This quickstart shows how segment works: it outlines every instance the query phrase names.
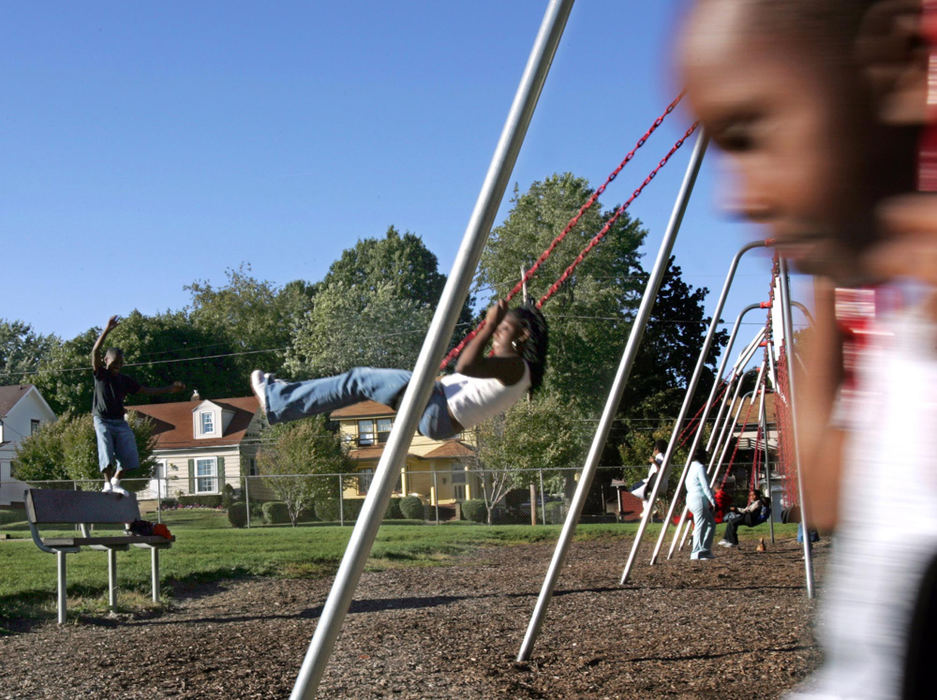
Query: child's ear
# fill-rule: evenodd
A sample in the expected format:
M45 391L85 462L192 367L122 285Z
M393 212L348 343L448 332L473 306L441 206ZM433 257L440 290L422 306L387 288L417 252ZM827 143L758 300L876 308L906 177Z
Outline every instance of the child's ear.
M886 0L872 4L862 21L856 43L856 59L870 82L879 118L886 124L895 125L922 124L928 120L927 105L928 66L931 47L926 35L926 28L920 0Z

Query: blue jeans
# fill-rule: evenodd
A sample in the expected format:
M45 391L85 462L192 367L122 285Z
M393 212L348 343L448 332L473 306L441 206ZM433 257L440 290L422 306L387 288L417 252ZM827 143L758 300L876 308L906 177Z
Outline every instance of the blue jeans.
M139 468L139 457L135 438L132 430L124 419L106 419L93 416L93 423L96 435L100 472L117 463L118 470L133 470Z
M296 420L307 416L330 412L366 400L371 400L397 409L413 373L406 370L357 367L342 374L330 377L294 382L275 381L265 383L268 422L272 424ZM442 385L436 382L428 404L423 412L419 425L419 433L432 439L446 439L454 436L459 432L451 418Z
M705 499L687 498L687 505L693 515L693 530L691 559L698 559L701 554L712 554L711 549L715 531L715 525L713 513Z

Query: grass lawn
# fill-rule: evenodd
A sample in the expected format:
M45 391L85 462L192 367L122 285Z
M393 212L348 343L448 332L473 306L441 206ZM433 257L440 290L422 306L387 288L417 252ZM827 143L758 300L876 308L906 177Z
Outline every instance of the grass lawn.
M174 582L198 582L250 576L318 577L334 574L353 528L314 522L297 526L266 526L241 529L231 528L223 511L184 509L163 513L163 519L177 538L173 547L160 553L160 576L164 595L169 596ZM367 565L371 569L393 566L422 566L443 564L450 556L479 547L557 540L561 526L500 525L490 526L467 523L421 524L410 521L388 521L380 530ZM0 524L0 532L14 539L0 540L0 634L5 618L54 616L57 558L38 549L32 541L25 522ZM67 556L69 611L106 610L107 569L105 552L86 550ZM149 552L143 549L135 548L116 554L120 605L129 609L154 605L149 601ZM613 536L633 537L637 524L579 524L576 539ZM768 534L767 524L752 529L740 528L740 537L747 540ZM796 537L796 525L775 525L776 534L781 537ZM660 525L650 525L645 542L658 535Z

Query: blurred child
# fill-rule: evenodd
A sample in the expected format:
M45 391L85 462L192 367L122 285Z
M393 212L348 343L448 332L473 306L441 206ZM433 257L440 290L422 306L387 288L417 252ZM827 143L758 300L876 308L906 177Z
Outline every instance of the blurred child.
M922 3L899 0L698 0L685 27L679 56L691 106L714 141L724 151L734 185L728 206L736 213L767 226L780 252L802 271L817 275L817 323L806 361L809 380L799 382L798 421L808 525L837 526L837 538L825 584L819 634L825 650L825 664L804 689L804 697L899 697L906 663L922 650L908 644L911 611L927 566L937 547L937 305L937 205L929 195L909 195L916 187L917 154L926 113L928 49L922 35ZM850 315L836 312L834 288L869 286L875 309L860 332L848 338ZM855 361L844 364L844 349Z

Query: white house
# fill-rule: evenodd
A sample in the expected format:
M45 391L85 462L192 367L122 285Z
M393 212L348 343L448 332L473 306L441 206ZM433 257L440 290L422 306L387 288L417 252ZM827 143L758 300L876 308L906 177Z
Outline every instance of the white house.
M20 385L0 386L0 507L23 502L23 493L27 485L11 477L11 464L15 456L18 444L26 437L38 430L41 425L55 421L57 417L34 385Z

